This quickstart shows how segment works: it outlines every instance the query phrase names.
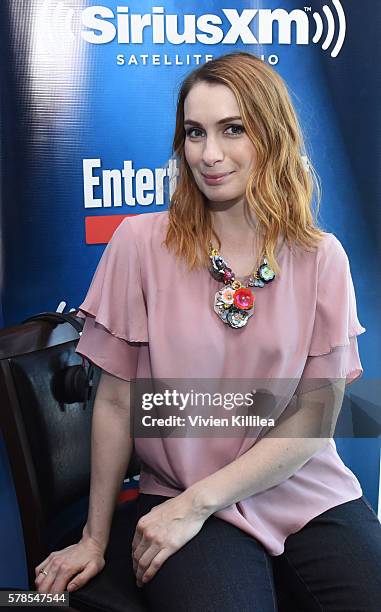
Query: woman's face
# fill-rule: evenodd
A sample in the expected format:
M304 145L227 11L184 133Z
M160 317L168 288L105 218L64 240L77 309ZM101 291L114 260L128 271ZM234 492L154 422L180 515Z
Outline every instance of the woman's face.
M200 82L192 87L184 101L185 156L199 189L206 197L209 202L243 203L247 184L249 176L256 162L256 150L244 130L237 102L233 92L225 85ZM227 173L220 181L207 181L204 175L219 175Z

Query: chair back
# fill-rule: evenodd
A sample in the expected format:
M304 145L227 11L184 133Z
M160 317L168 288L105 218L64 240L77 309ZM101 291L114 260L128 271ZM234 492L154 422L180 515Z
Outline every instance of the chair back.
M30 582L34 582L34 568L73 528L75 524L86 519L90 480L91 421L92 409L101 370L74 351L83 327L84 319L73 314L46 312L34 316L18 325L0 330L0 424L7 450L19 506ZM126 476L139 474L139 462L134 454Z

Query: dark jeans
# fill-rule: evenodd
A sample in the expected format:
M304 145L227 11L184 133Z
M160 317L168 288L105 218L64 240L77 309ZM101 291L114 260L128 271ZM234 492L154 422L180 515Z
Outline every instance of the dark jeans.
M166 560L152 580L141 588L151 611L172 612L379 612L381 608L381 524L366 498L364 497L339 505L314 518L298 532L286 538L284 554L271 557L258 541L235 526L212 515L206 521L198 534L180 549ZM138 504L138 519L153 507L169 499L163 496L140 494Z

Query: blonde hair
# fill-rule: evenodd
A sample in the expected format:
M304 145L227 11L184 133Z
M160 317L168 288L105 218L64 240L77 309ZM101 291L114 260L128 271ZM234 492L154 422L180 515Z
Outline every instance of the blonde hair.
M321 191L316 173L310 161L307 168L302 156L308 159L301 129L285 83L278 73L255 55L245 52L234 52L219 57L204 64L190 73L182 83L177 100L176 122L172 151L178 162L179 174L177 185L171 199L168 212L169 224L164 244L185 260L190 269L209 264L208 246L214 235L221 250L221 241L212 227L210 212L204 195L197 186L184 154L185 133L184 128L184 100L195 83L203 82L228 86L235 95L246 133L256 149L257 160L246 186L246 203L254 212L258 220L256 232L260 247L256 268L260 265L262 257L266 253L269 264L277 274L281 270L274 256L279 237L283 237L291 248L296 243L306 248L315 247L324 235L313 216L311 203L315 185L317 193L317 213L319 209Z

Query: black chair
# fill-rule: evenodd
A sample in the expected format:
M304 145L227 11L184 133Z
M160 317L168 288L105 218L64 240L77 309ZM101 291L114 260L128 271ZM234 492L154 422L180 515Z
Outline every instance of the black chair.
M91 413L101 370L94 366L84 367L82 357L74 351L85 319L70 314L42 313L19 325L0 330L0 424L6 445L18 501L23 531L30 591L36 590L34 569L52 550L59 550L79 540L87 517L90 471ZM131 545L136 517L136 500L118 504L114 515L109 544L105 555L106 565L102 572L81 589L70 594L70 610L84 611L131 612L146 610L140 590L136 586L132 566ZM134 452L126 477L137 475L140 469L139 461Z

